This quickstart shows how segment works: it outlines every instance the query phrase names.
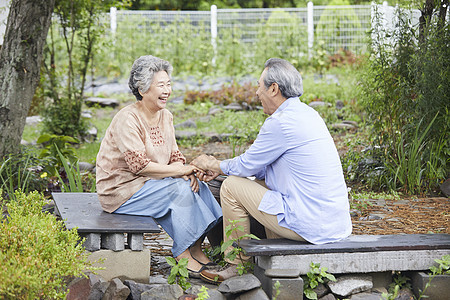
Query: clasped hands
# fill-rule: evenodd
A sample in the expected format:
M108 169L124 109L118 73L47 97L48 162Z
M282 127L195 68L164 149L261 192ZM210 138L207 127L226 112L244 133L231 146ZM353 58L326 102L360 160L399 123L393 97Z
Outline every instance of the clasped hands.
M194 159L190 164L191 165L197 167L196 171L194 171L197 178L202 181L208 182L212 180L221 174L223 174L220 168L220 162L215 157L208 155L203 154Z
M198 192L199 187L198 183L196 179L198 179L205 182L209 182L215 178L219 175L223 174L220 168L220 163L217 159L212 156L206 155L203 154L196 158L188 165L184 166L186 173L182 177L186 180L191 180L191 187L193 192Z

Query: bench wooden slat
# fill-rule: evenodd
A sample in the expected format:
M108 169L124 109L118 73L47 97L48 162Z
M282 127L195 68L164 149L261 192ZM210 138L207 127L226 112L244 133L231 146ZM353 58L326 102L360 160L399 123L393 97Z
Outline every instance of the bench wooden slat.
M111 214L103 211L100 204L96 193L52 193L57 209L64 220L65 225L68 230L77 227L78 233L156 233L161 231L154 219L151 217L129 215Z
M301 242L284 239L246 240L241 241L240 245L245 251L247 255L254 256L267 256L290 255L313 254L351 252L395 251L412 250L427 250L450 249L450 234L400 234L398 235L353 235L348 238L338 242L319 245L315 245L305 242Z

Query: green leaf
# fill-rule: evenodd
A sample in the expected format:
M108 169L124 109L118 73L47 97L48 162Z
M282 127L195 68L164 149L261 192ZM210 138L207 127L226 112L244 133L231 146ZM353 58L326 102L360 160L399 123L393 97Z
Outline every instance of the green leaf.
M171 266L173 267L173 266L177 265L177 264L176 260L172 257L167 257L165 258L167 263Z
M309 289L305 289L304 292L305 295L308 299L317 300L317 295L313 290Z
M187 278L188 276L189 278L188 270L185 268L179 268L179 274L182 276Z
M225 252L225 250L229 248L231 245L232 247L232 245L234 241L233 240L229 240L227 241L222 243L221 248L221 252Z

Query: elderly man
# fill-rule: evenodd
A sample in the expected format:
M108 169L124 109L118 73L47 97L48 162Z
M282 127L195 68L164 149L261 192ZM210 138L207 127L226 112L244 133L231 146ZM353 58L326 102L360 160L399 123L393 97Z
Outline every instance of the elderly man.
M257 138L245 153L232 159L220 161L211 156L201 155L191 163L208 172L204 175L199 175L200 179L208 181L221 174L230 175L221 185L220 196L223 214L224 228L230 224L230 220L243 220L244 231L236 234L250 233L249 214L265 227L267 238L284 238L318 244L333 242L349 237L352 230L347 190L338 153L331 136L323 120L316 111L299 100L303 92L301 75L290 63L282 59L272 58L267 61L258 82L257 97L261 102L265 113L269 115L261 128ZM220 282L237 274L236 265L239 260L229 261L229 266L221 270L204 270L201 274L203 280ZM254 175L256 181L246 178Z

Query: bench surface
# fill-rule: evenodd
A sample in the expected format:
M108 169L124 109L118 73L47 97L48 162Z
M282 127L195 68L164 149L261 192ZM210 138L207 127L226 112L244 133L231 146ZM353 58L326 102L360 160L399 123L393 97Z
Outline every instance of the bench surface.
M160 232L160 229L152 217L138 216L131 215L111 214L103 211L100 204L96 193L52 193L56 206L64 222L67 229L77 228L78 233L155 233Z
M314 254L328 253L357 252L392 251L417 250L429 250L450 249L450 234L400 234L398 235L353 235L339 242L317 245L305 242L294 241L285 239L246 240L241 241L240 245L245 251L247 255L254 256L268 256L291 255Z

